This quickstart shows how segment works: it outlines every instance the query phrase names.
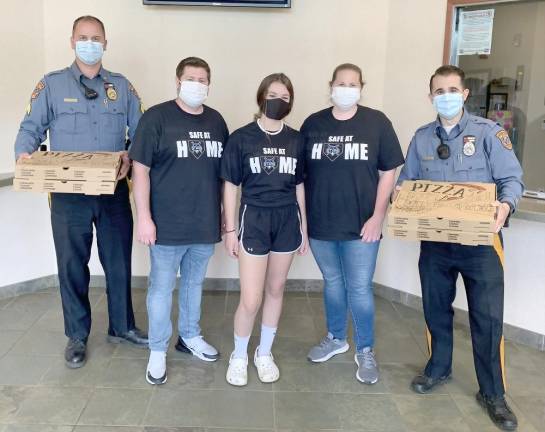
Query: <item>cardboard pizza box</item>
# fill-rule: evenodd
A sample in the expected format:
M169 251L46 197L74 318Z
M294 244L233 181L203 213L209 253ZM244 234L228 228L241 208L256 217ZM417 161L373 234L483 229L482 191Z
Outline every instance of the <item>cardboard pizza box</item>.
M115 182L119 171L121 167L121 154L118 152L66 152L40 151L32 154L31 159L21 159L17 162L15 172L15 178L33 179L58 180L101 181Z
M388 225L388 234L395 238L412 241L431 241L452 243L456 243L473 246L482 245L494 245L494 238L495 234L491 232L470 232L447 230L440 230L425 228L420 229L418 228L411 229L401 228L395 228Z
M496 210L494 204L496 197L496 185L492 183L469 183L437 182L426 180L404 181L401 188L388 213L388 227L412 231L425 229L458 231L468 233L494 233Z
M120 152L56 152L46 151L33 153L31 159L21 159L16 163L14 186L15 191L46 192L79 193L90 195L113 194L117 184L117 177L122 164Z
M91 195L114 194L117 183L117 181L91 181L69 180L56 180L15 178L13 181L14 190L19 191L48 193L52 192L71 193L75 193Z

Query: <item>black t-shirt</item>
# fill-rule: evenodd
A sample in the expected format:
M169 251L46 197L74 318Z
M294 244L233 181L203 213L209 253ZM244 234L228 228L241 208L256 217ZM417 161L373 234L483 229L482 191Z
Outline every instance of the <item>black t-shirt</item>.
M404 160L398 139L389 120L382 112L359 105L356 114L349 120L341 121L334 118L330 108L314 113L306 119L301 129L305 142L305 177L306 201L309 236L320 240L352 240L359 239L362 226L373 215L375 204L380 171L387 171L402 165Z
M241 203L261 207L276 207L296 203L295 186L303 181L304 143L300 133L284 124L282 129L277 133L265 133L255 121L231 133L221 163L221 177L225 180L236 185L242 184L242 192Z
M220 160L228 134L227 126L222 116L215 110L205 105L202 114L194 115L183 111L175 101L168 101L152 107L146 111L140 120L129 153L130 158L150 168L150 178L151 214L157 230L157 244L174 245L205 243L214 243L220 241L220 209L221 197Z

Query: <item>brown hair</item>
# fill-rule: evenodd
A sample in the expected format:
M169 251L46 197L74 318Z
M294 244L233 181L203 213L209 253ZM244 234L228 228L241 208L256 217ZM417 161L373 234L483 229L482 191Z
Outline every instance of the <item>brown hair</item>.
M332 75L332 78L330 82L330 87L331 87L337 76L338 72L342 71L343 70L350 70L355 72L359 74L359 81L362 88L363 88L364 84L362 71L360 67L354 64L350 63L344 63L342 64L337 66L334 71Z
M179 79L183 74L185 67L189 66L193 67L204 68L207 73L209 84L211 79L211 73L209 65L206 61L200 58L196 57L187 57L180 61L180 62L176 68L176 75Z
M73 24L72 35L75 33L75 30L77 26L80 22L93 22L99 25L105 37L105 27L102 21L96 17L89 15L83 15L85 16L81 16L75 20Z
M293 86L290 79L283 73L274 73L264 78L258 88L256 98L257 104L259 108L259 112L256 118L263 114L265 107L265 103L268 90L271 84L275 82L278 82L286 86L290 96L289 107L290 113L293 106L294 100L294 91Z
M459 76L462 86L465 90L465 72L460 68L456 66L452 65L444 65L439 67L430 78L429 84L430 94L432 93L432 87L433 79L437 76L442 76L455 75Z

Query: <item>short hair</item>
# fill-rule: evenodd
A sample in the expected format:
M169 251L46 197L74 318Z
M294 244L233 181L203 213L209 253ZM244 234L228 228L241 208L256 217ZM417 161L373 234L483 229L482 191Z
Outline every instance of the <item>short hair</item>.
M338 73L343 70L351 70L359 74L359 80L361 87L363 87L365 83L363 79L363 76L362 71L360 67L354 64L350 63L344 63L342 64L337 66L334 71L332 75L332 78L329 84L330 84L331 87L336 78Z
M286 86L290 97L288 114L290 112L293 106L294 100L294 89L291 80L283 73L273 73L264 78L260 84L257 91L256 98L257 104L259 108L259 115L264 114L267 93L270 86L273 82L278 82Z
M211 79L211 74L210 67L206 61L200 58L196 57L187 57L180 61L176 68L176 75L179 79L183 75L185 67L189 66L193 67L204 68L207 73L209 84Z
M465 83L465 72L460 68L456 66L452 65L444 65L439 67L430 78L429 84L430 94L432 93L432 87L433 79L437 76L442 76L455 75L459 76L462 86L464 89L466 88Z
M77 26L80 22L94 22L100 26L102 31L105 37L105 27L103 23L99 18L89 15L85 15L79 17L74 21L72 30L72 34L74 34Z

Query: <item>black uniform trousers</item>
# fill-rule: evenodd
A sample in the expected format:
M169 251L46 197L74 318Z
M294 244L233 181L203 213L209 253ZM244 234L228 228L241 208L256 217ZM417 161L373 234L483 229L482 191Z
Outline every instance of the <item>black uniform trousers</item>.
M501 396L505 393L503 343L503 311L504 295L503 246L501 236L496 234L495 246L469 246L451 243L431 242L422 241L419 263L424 312L427 326L430 357L425 370L426 375L433 378L443 377L451 373L453 346L453 319L454 311L452 306L456 293L456 282L458 275L462 275L467 297L475 369L481 394L491 397Z
M88 296L90 276L88 265L93 239L93 225L95 225L99 257L106 276L106 288L109 318L109 335L121 335L135 327L131 295L131 261L133 222L129 198L128 182L122 179L118 184L114 195L103 195L93 196L80 194L58 193L51 193L51 221L55 246L66 336L76 339L87 339L91 328L91 310Z

